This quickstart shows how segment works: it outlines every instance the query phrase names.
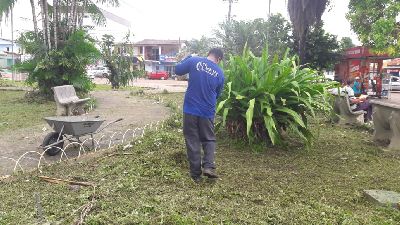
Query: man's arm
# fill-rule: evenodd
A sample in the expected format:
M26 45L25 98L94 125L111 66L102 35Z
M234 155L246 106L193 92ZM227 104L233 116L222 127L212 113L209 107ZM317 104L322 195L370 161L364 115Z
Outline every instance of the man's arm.
M191 61L191 56L189 56L187 57L180 62L180 63L176 65L175 72L176 75L183 75L189 73L190 69Z

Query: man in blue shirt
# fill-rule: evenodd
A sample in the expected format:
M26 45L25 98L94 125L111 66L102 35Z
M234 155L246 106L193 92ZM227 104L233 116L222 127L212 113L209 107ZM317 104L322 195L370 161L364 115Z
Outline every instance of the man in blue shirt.
M353 89L355 97L359 97L361 94L361 87L360 78L358 77L356 77L354 82L353 85L352 89Z
M183 122L183 131L187 148L187 153L190 166L190 175L195 182L200 182L202 174L210 178L219 178L215 172L215 157L216 139L214 131L214 118L217 99L221 93L224 85L224 74L218 64L223 58L223 52L217 48L212 48L206 58L202 57L190 56L186 58L177 65L175 71L176 75L183 75L189 73L188 87L185 96L183 110L184 115ZM201 147L204 152L203 159L201 159Z

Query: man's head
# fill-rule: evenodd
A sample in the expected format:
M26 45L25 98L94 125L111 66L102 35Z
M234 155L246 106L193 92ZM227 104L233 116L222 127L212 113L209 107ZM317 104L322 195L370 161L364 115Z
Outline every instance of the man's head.
M355 77L355 81L359 81L360 79L360 77Z
M213 61L217 64L223 59L223 53L221 49L219 48L213 48L209 51L208 56L208 58Z

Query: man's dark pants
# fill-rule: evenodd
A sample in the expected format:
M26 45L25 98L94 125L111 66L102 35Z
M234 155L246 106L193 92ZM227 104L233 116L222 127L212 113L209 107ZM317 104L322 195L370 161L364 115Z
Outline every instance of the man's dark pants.
M201 176L202 172L201 167L205 169L215 169L215 165L214 161L215 157L216 139L214 131L214 123L212 119L192 115L184 113L183 122L183 131L185 139L187 150L187 154L190 166L190 174L193 178ZM201 148L203 148L204 153L201 159Z

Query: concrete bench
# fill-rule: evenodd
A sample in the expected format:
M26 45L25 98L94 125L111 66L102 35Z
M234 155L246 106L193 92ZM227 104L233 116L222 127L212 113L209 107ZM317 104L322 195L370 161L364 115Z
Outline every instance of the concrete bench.
M373 100L369 102L373 105L373 117L374 131L374 135L373 139L376 140L386 141L390 141L388 148L394 150L400 150L400 105L395 104L378 100Z
M54 93L54 97L57 107L57 115L60 116L69 116L74 115L75 110L76 111L80 112L76 114L82 114L83 109L83 105L91 98L79 99L79 98L76 94L74 87L71 85L66 85L62 86L57 86L52 88L52 89Z
M333 108L335 113L338 115L334 117L334 121L342 125L349 124L355 125L356 124L363 124L364 122L364 115L365 111L361 110L362 111L352 111L351 107L350 106L350 101L347 95L343 96L337 96L336 94Z

